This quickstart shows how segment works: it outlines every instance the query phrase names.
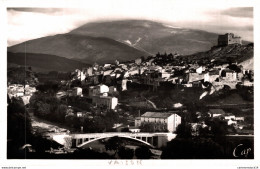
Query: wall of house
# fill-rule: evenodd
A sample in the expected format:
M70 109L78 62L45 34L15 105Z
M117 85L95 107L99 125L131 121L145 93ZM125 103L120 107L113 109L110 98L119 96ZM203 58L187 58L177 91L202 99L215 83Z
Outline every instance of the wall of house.
M187 77L189 78L185 79L189 82L198 81L204 79L204 74L193 73L189 73Z
M112 101L111 105L111 109L115 109L115 107L116 107L118 103L118 99L115 97L113 97L111 101Z
M170 132L174 132L174 114L172 115L171 116L167 118L167 130Z
M229 116L227 116L223 117L227 120L230 120L235 119L235 116L233 115Z
M146 117L141 117L141 122L149 122L156 123L154 122L159 123L167 123L167 118L160 118Z
M169 118L168 116L167 123L167 128L169 132L175 132L179 124L181 124L181 117L176 114L171 115Z
M165 73L161 73L161 77L164 78L168 78L166 79L170 78L171 74L166 72Z
M225 79L231 81L236 81L237 79L237 73L235 72L226 72L226 76Z
M123 91L127 90L127 79L123 79L122 82L122 86L121 84L122 90Z
M78 87L77 87L73 89L73 94L77 96L82 95L82 88Z
M174 128L176 128L173 130L177 131L176 130L179 124L180 126L181 122L181 117L179 115L175 114L175 124Z
M26 105L30 103L30 100L31 96L30 95L28 96L23 96L21 97L24 103L24 105Z
M105 85L100 85L100 93L108 93L109 91L109 87ZM99 87L99 86L98 85L98 87Z
M97 105L98 106L104 105L108 107L108 109L110 109L112 104L111 102L112 102L110 97L104 98L105 97L96 96L92 98L94 99L92 100L93 104Z
M139 58L135 60L135 63L139 65L140 63L141 65L142 60L143 59Z

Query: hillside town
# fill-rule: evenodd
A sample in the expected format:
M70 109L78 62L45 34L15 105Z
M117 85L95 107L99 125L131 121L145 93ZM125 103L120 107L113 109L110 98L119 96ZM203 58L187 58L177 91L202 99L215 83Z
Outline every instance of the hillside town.
M33 110L36 117L54 122L63 123L64 128L71 128L71 130L67 130L63 133L100 133L113 132L146 133L169 133L174 134L176 138L183 135L187 132L185 128L190 128L191 137L199 137L205 134L214 135L215 128L221 128L225 127L225 135L254 135L252 115L253 105L248 103L240 104L242 110L237 112L237 105L234 103L220 105L214 102L215 98L221 99L225 92L237 94L242 91L246 91L246 94L253 97L254 79L254 71L243 68L243 66L235 61L228 61L222 58L218 57L211 59L200 61L189 59L177 53L163 54L158 53L154 56L145 57L141 57L131 61L121 62L117 60L113 63L100 64L96 63L89 67L77 69L70 73L70 80L62 80L55 84L40 83L37 85L33 84L8 84L7 92L10 100L13 98L21 99L28 110ZM236 37L231 32L230 34L220 35L218 41L218 47L235 46L242 46L242 41L240 37ZM166 103L162 103L165 98L156 96L159 92L175 92L172 96L172 100ZM53 133L47 137L58 142L63 138L54 138ZM165 154L161 148L167 146L167 140L159 148L163 157ZM153 142L155 147L160 144L146 138L142 141ZM72 143L65 146L70 151L73 147L73 140ZM54 133L62 133L63 131L55 129ZM77 145L85 141L80 140ZM56 107L51 104L57 103ZM213 100L211 103L206 101ZM217 124L222 126L214 126ZM52 88L57 85L55 89Z

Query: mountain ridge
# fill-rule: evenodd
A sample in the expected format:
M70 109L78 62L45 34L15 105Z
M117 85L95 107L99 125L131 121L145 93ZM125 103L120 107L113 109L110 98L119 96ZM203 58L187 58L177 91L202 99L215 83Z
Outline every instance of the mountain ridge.
M91 64L95 62L103 63L103 58L109 57L111 61L114 60L129 60L130 58L135 59L135 58L148 55L147 53L138 50L130 47L127 45L105 37L95 37L79 35L67 34L58 34L58 35L43 37L45 38L40 38L35 40L31 40L8 48L8 51L16 53L19 52L24 52L25 46L28 53L36 53L54 55L64 57L69 59L80 60L86 63Z
M185 56L193 55L202 52L210 51L212 47L217 45L218 34L205 31L178 27L169 25L162 23L146 20L117 20L115 21L111 21L93 22L85 24L67 33L44 37L31 40L9 47L8 48L8 52L17 53L35 53L40 54L53 55L82 62L89 64L92 64L96 62L101 64L106 63L111 63L116 60L123 61L127 61L142 57L154 55L159 52L162 53L178 53Z
M152 21L146 20L116 20L118 21L98 22L93 22L85 24L69 32L71 34L76 34L83 35L108 37L127 44L131 46L135 46L139 49L143 49L149 53L154 54L158 52L177 52L185 55L208 50L212 46L216 45L217 41L218 34L205 31L186 28L182 28ZM188 49L184 50L184 44L193 47ZM202 43L195 40L200 40L204 41L204 44L199 44Z

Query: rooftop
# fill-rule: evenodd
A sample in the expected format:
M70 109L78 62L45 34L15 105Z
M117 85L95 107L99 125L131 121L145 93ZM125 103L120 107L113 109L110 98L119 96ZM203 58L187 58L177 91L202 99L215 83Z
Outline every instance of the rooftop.
M169 117L174 114L177 114L173 112L170 113L170 112L165 113L167 112L147 112L145 113L140 117L144 117L157 118L165 118Z
M224 116L225 112L222 110L224 109L209 109L209 112L213 114L223 114Z

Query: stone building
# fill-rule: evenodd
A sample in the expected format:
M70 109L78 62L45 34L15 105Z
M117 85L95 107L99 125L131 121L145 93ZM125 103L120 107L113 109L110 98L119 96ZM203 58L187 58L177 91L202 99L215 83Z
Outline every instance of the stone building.
M102 93L108 93L109 91L109 87L107 85L101 84L100 85L94 86L90 86L89 89L89 96L99 96L104 94Z
M92 103L97 106L106 106L108 110L109 109L115 109L118 103L118 99L116 97L104 96L93 96L92 99Z
M218 38L218 46L224 46L232 44L242 44L242 40L241 37L238 37L236 36L232 33L227 33L224 35L219 35Z
M147 123L152 123L154 124L156 128L162 126L163 128L163 130L167 130L170 132L175 132L177 128L178 125L181 124L181 117L175 113L173 113L167 112L169 113L163 112L147 112L140 117L142 118L136 118L135 122L135 126L138 127Z

